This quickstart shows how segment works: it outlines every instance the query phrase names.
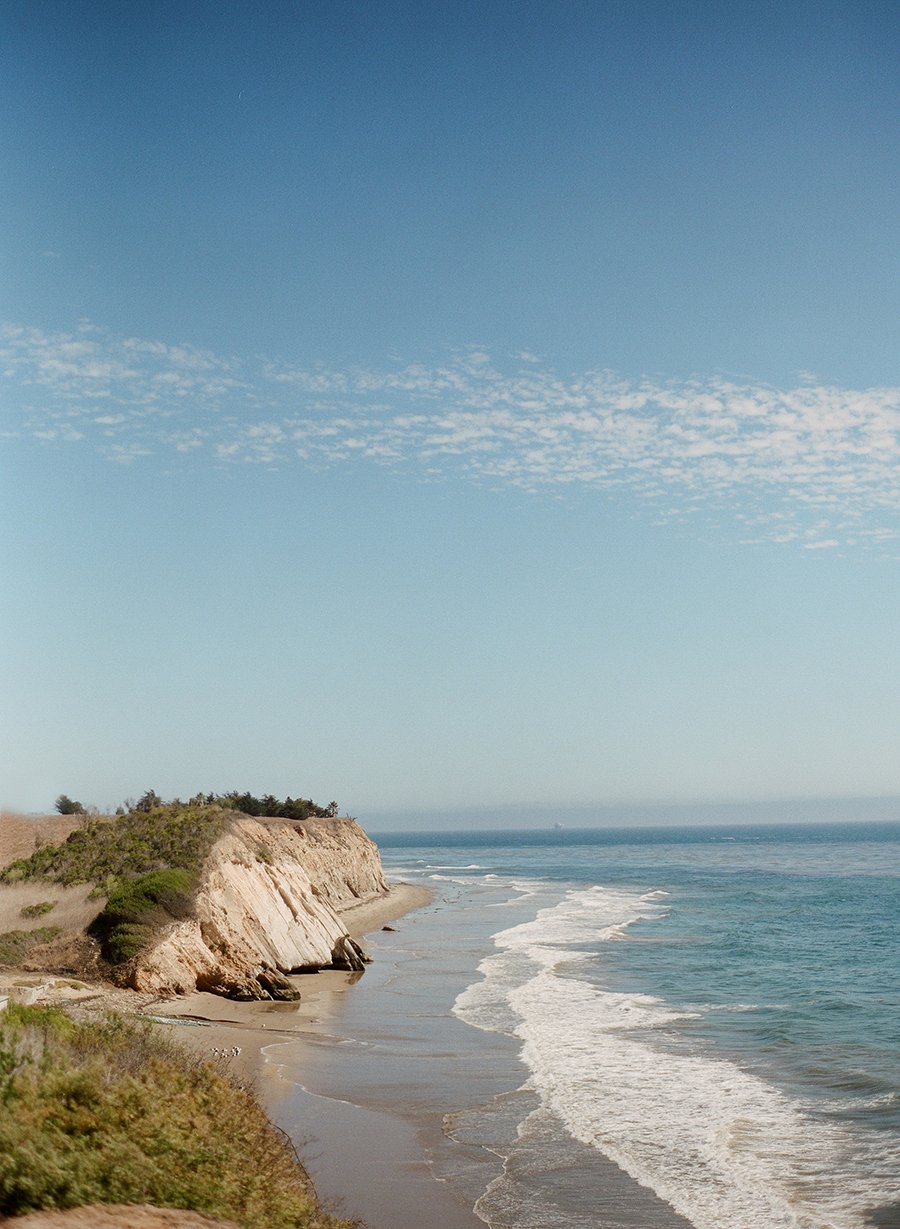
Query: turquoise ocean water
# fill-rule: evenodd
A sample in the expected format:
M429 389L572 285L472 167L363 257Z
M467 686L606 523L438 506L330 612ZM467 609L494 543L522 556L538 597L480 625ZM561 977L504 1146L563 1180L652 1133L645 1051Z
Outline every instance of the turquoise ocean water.
M457 1185L481 1219L494 1226L591 1226L686 1223L701 1229L857 1229L900 1225L900 824L769 826L377 835L388 875L431 885L439 895L429 915L385 946L380 960L419 963L419 999L407 978L394 1015L397 1100L443 1110L444 1136L460 1146L459 1156L434 1154L437 1176ZM660 1200L656 1212L638 1211L620 1221L597 1201L611 1162ZM361 1046L381 1046L390 1072L390 1040L365 1039L365 1023L376 999L353 992L345 1024ZM389 975L375 972L368 995L389 993ZM387 1081L369 1099L384 1105L391 1099ZM494 1162L481 1167L471 1159L480 1150Z

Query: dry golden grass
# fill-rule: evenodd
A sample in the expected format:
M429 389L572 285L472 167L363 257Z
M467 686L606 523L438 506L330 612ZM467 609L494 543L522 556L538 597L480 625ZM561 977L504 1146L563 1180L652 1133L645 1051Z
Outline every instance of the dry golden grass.
M80 816L67 816L51 814L33 816L2 809L0 813L0 869L20 858L28 857L34 850L38 841L45 844L56 844L65 840L79 825Z
M88 900L91 884L68 887L43 881L28 881L0 886L0 933L16 929L29 930L54 925L65 931L83 931L103 908L103 899ZM37 916L30 917L22 911L47 902L54 907Z

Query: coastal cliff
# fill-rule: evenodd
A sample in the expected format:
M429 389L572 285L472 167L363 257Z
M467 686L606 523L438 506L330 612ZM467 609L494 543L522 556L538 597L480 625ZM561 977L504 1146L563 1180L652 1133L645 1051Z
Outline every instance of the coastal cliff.
M133 988L165 995L186 993L198 989L240 998L289 998L294 994L284 976L292 971L334 965L359 968L365 958L338 915L341 908L388 893L377 848L355 821L348 818L310 819L301 823L240 817L232 820L206 857L194 895L190 915L161 928L151 945L134 960L127 979Z
M83 818L55 844L37 839L5 842L0 819L0 855L20 854L0 870L0 936L0 1049L7 1057L0 1153L0 1220L32 1212L25 1224L200 1227L200 1223L227 1229L353 1229L354 1224L324 1211L289 1139L272 1125L231 1069L244 1047L240 1081L272 1033L254 1033L252 1007L233 1046L211 1045L235 1039L231 1023L249 1008L218 1004L204 1028L176 1028L169 1019L142 1020L134 1013L158 1009L156 999L203 989L241 999L299 998L287 973L324 967L361 968L366 956L352 937L410 908L409 887L385 883L377 847L353 820L330 815L298 819L258 817L202 799L131 810L118 816ZM192 1020L197 1000L188 998L168 1009ZM329 987L348 979L334 975L319 979ZM305 994L295 1019L317 996Z
M203 990L241 999L297 998L297 990L285 978L290 972L328 967L361 969L366 958L340 914L389 895L377 847L354 820L329 815L302 819L255 817L215 803L175 803L84 822L58 844L39 844L31 855L8 864L0 875L0 963L48 973L68 973L163 996Z

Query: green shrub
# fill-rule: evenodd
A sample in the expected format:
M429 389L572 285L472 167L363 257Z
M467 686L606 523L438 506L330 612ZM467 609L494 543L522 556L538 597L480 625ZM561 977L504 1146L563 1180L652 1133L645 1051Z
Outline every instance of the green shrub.
M113 964L125 963L136 956L149 945L153 934L152 927L139 923L121 922L110 930L103 943L103 956Z
M56 800L54 805L57 812L63 815L82 815L86 814L85 809L81 802L70 799L66 794L61 794Z
M98 883L92 888L88 895L88 899L94 901L102 898L106 898L120 885L120 880L118 876L112 874L108 874Z
M124 880L153 870L174 866L196 873L229 818L228 813L218 806L185 806L180 804L158 808L149 812L134 812L108 820L94 819L72 833L63 844L43 846L27 858L12 863L0 875L0 882L42 878L68 885L82 883Z
M335 801L325 808L308 799L287 797L282 801L270 793L258 798L246 791L242 793L236 790L220 795L207 794L206 801L255 817L284 818L296 820L305 820L311 817L332 817L338 814L338 805Z
M168 868L153 871L122 883L112 890L104 908L90 927L90 932L101 941L104 957L114 963L121 963L134 957L150 940L154 930L173 918L186 916L190 908L190 895L194 878L184 869Z
M193 1210L233 1220L246 1229L350 1229L320 1212L303 1169L252 1098L212 1065L191 1059L148 1025L113 1016L99 1023L75 1023L60 1009L12 1006L0 1020L0 1213L13 1217L41 1208L64 1208L93 1203L154 1204Z
M55 902L49 901L44 901L25 906L20 911L21 916L27 919L35 919L49 913L55 906Z
M50 941L59 935L60 929L57 925L29 930L14 930L0 934L0 965L5 965L17 967L21 965L33 947Z

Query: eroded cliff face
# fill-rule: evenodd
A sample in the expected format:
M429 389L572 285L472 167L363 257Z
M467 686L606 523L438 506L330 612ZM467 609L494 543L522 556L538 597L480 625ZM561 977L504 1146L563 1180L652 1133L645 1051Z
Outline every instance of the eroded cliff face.
M336 961L354 961L355 951L337 911L357 901L371 898L387 891L377 847L352 819L320 819L301 822L265 820L236 818L212 849L205 865L191 916L162 930L157 942L137 959L130 980L134 988L163 994L184 993L199 989L241 998L291 997L284 975L294 970L330 965Z

